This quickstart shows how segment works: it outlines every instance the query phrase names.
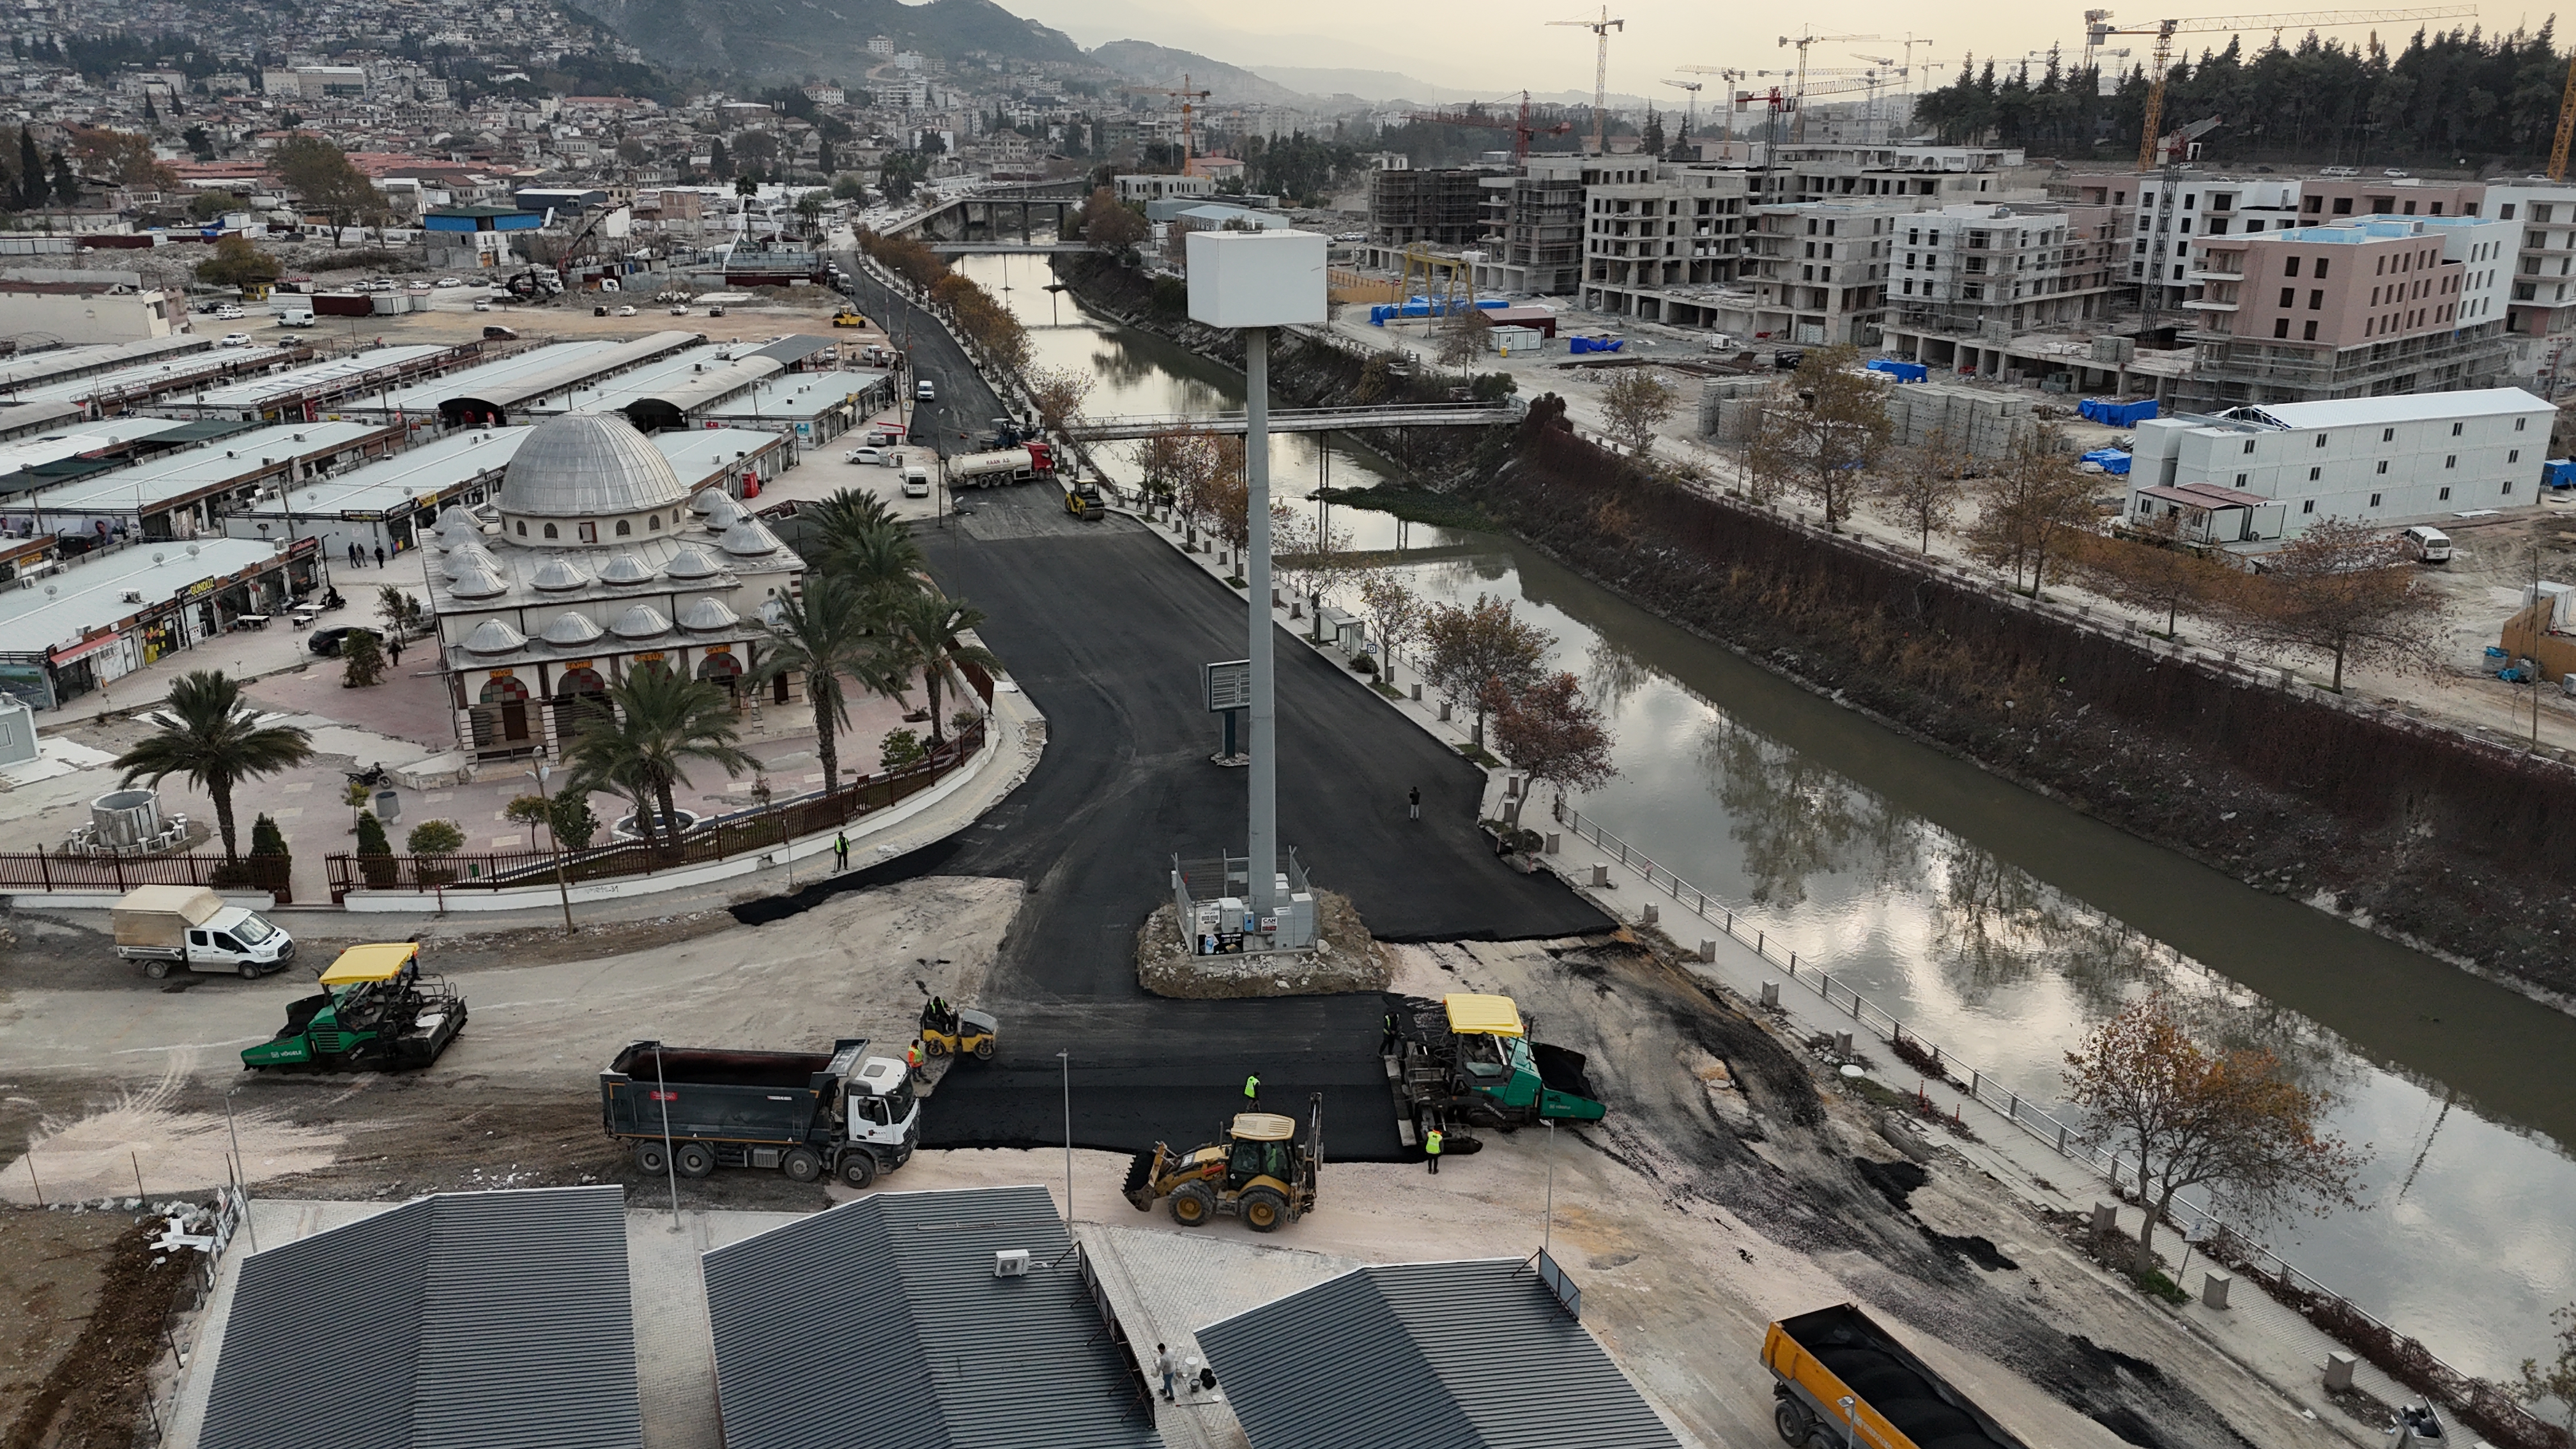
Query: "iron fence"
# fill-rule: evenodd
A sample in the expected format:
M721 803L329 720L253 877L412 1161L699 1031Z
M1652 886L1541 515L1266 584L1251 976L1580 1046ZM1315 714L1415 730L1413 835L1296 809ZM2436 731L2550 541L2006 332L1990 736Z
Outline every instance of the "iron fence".
M1589 842L1684 909L1720 930L1795 983L1815 992L1826 1005L1888 1043L1902 1058L1993 1110L2062 1157L2107 1179L2116 1194L2146 1199L2137 1168L2122 1155L2088 1141L2084 1126L2039 1107L1980 1067L1949 1053L1812 959L1802 960L1796 951L1770 945L1766 931L1721 898L1712 896L1560 801L1553 817L1577 838ZM2431 1374L2453 1385L2451 1393L2464 1400L2485 1400L2487 1385L2451 1365L2266 1246L2239 1233L2205 1205L2177 1199L2171 1215L2187 1241L2196 1245L2226 1244L2234 1249L2229 1260L2297 1295L2330 1303L2336 1312L2408 1347Z
M971 761L985 745L986 721L978 720L932 751L929 759L893 771L859 777L838 788L721 817L667 845L632 840L560 854L540 849L448 855L332 855L328 861L333 904L341 904L352 890L429 892L506 888L553 883L559 865L566 883L583 883L719 861L741 854L776 849L799 837L843 827L933 786Z
M0 891L126 891L142 885L182 885L271 893L280 904L292 903L291 861L285 856L246 856L236 861L220 855L195 853L149 857L94 856L41 850L25 853L0 853Z

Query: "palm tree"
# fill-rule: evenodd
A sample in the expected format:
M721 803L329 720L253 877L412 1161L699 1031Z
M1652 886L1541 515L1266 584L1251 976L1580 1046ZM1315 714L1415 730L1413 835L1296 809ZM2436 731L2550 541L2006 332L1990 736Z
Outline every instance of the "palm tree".
M961 637L984 620L984 614L966 603L933 590L888 603L886 618L888 632L900 643L907 662L919 664L927 698L933 745L943 742L940 702L941 679L948 668L969 663L988 668L999 667L999 660L986 649Z
M240 682L219 670L190 672L172 683L166 709L153 717L160 730L119 756L112 764L124 771L123 784L129 788L141 780L157 787L166 776L181 774L212 798L227 861L239 860L232 795L235 784L279 773L308 761L314 753L309 733L300 727L259 725L257 710L243 700Z
M869 592L834 573L816 571L806 577L801 597L781 596L773 619L762 622L771 642L750 681L755 686L790 672L801 673L812 709L827 793L838 788L837 728L849 723L842 676L848 673L875 688L878 671L874 667L876 620Z
M606 692L616 715L583 732L565 755L572 774L565 790L578 795L603 789L633 801L649 842L660 848L664 829L677 829L673 786L690 784L685 768L693 761L719 765L732 777L758 764L739 747L730 696L712 684L682 678L665 665L636 667Z
M894 518L883 500L871 494L843 488L807 510L800 510L800 517L810 520L812 560L817 567L844 575L863 587L918 587L916 577L924 562L904 523Z

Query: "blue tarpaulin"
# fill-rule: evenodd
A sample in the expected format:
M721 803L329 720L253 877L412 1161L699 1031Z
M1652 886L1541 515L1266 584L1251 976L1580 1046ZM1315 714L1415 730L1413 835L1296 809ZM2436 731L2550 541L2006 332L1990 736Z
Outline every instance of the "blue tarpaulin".
M1892 358L1881 358L1868 361L1864 366L1869 370L1885 373L1893 377L1900 383L1921 383L1928 379L1928 368L1921 364Z
M2576 487L2576 459L2549 459L2544 465L2544 484L2554 489Z
M2132 457L2130 453L2115 448L2104 448L2085 452L2081 460L2100 466L2105 473L2124 476L2130 472Z
M1578 337L1570 338L1569 351L1574 354L1595 353L1614 353L1624 348L1624 339Z
M2158 416L2158 405L2154 400L2126 401L2115 399L2088 399L2079 400L2078 412L2081 417L2107 426L2125 428Z
M1383 327L1389 320L1425 319L1447 314L1450 303L1417 295L1399 304L1373 304L1370 310L1370 324ZM1503 309L1509 304L1504 299L1475 299L1470 305L1479 310Z

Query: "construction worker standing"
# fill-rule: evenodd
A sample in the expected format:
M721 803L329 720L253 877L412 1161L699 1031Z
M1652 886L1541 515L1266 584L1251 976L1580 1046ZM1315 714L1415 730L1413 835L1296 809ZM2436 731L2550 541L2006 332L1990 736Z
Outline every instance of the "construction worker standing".
M1443 1133L1435 1127L1427 1131L1424 1142L1428 1166L1429 1175L1437 1175L1444 1146Z
M1245 1100L1245 1111L1259 1111L1258 1091L1261 1079L1255 1074L1249 1074L1246 1079L1243 1090L1243 1096Z
M907 1049L906 1059L909 1074L914 1081L921 1081L923 1074L923 1060L918 1041Z

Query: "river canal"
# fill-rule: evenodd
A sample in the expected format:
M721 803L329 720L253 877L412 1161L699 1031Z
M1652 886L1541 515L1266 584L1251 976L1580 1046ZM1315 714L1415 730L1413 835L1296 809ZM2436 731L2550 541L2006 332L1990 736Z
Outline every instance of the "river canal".
M1617 733L1618 779L1573 804L1944 1046L2035 1101L2055 1101L2063 1051L2128 995L2166 984L2198 1004L2214 1038L2265 1044L2340 1097L2333 1130L2371 1150L2360 1210L2263 1226L2257 1233L2300 1267L2470 1372L2496 1379L2547 1348L2550 1310L2576 1299L2576 1165L2576 1020L2289 900L2265 894L1994 777L1822 700L1620 600L1504 537L1406 524L1364 509L1335 507L1329 520L1355 550L1418 549L1433 556L1389 565L1428 600L1500 596L1555 636L1553 667L1576 672ZM1241 377L1163 340L1093 316L1050 283L1044 257L975 256L959 268L1004 299L1030 328L1036 363L1094 375L1089 414L1167 414L1241 407ZM1274 438L1273 484L1284 497L1378 482L1392 465L1342 439ZM1125 459L1116 446L1100 455L1115 477ZM1329 850L1304 850L1328 878Z

